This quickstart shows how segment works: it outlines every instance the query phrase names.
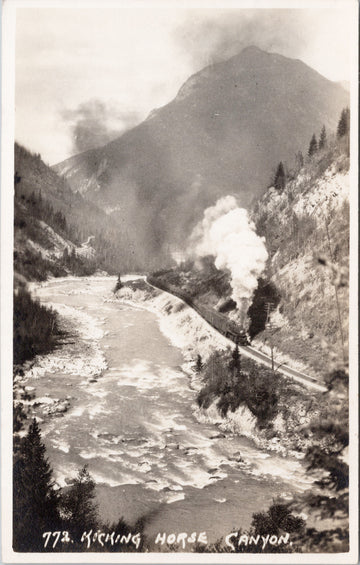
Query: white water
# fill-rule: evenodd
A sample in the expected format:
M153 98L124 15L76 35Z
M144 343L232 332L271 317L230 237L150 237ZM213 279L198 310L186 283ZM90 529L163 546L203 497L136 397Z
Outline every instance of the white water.
M151 536L159 532L207 531L209 541L213 541L230 532L233 527L249 527L253 512L267 509L277 495L282 495L287 499L296 491L303 490L311 484L300 461L259 450L250 439L232 434L222 434L214 424L197 421L194 417L196 394L189 386L189 378L181 369L184 359L181 351L160 331L158 318L153 312L119 302L109 301L116 278L92 278L56 280L31 289L43 302L52 305L64 315L68 329L78 329L78 337L58 351L42 359L26 377L26 386L35 387L36 397L33 407L35 415L41 419L42 432L56 480L63 486L86 462L94 479L101 484L97 489L101 513L104 519L115 520L122 517L131 522L144 515L151 513L145 532Z

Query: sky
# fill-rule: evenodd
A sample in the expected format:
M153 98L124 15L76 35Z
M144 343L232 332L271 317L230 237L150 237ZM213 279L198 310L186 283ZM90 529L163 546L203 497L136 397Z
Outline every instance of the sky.
M170 102L187 78L205 66L225 59L239 52L248 45L255 45L265 50L300 59L332 81L349 80L350 23L353 16L345 1L333 4L335 8L325 7L301 9L234 9L234 3L217 8L209 2L195 5L168 0L167 4L129 2L124 0L112 5L98 2L87 6L64 2L62 7L36 7L29 1L25 7L16 7L16 24L15 74L16 78L15 114L16 124L15 139L32 151L40 153L44 161L51 165L93 146L99 146L115 138L147 117L151 110Z

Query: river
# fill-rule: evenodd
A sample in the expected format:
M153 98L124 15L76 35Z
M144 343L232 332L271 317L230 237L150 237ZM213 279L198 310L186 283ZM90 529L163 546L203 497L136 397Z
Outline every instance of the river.
M188 375L182 371L183 355L160 330L158 316L147 309L111 300L115 279L111 277L91 277L56 280L32 287L33 292L44 303L59 309L70 329L81 329L80 334L48 357L53 360L42 370L27 379L26 385L35 391L34 413L39 417L48 456L58 483L63 486L85 463L96 482L100 514L104 520L114 521L121 517L131 523L141 516L149 516L145 532L150 538L158 532L207 532L208 540L212 542L230 532L233 527L249 528L253 512L266 510L276 496L282 495L286 501L295 493L308 487L309 483L302 463L295 459L287 459L275 453L262 451L249 439L220 431L215 425L200 423L194 416L195 392L191 389ZM46 408L55 400L64 401L67 410L46 414Z

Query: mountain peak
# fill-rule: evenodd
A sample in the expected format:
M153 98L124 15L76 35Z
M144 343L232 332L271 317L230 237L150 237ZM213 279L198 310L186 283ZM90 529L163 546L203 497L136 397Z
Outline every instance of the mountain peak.
M254 45L250 45L244 48L243 48L240 54L253 53L261 53L270 54L265 51Z
M249 45L234 55L229 59L224 61L224 63L228 63L237 60L242 61L245 59L250 59L258 58L262 59L267 58L273 56L280 56L275 53L271 53L262 49L255 45Z
M219 73L219 69L234 65L234 63L241 62L244 60L244 56L249 58L254 58L260 55L264 55L269 56L270 54L254 45L250 45L228 59L210 65L193 74L181 87L176 98L177 101L182 100L193 94L196 89L201 86L203 79L207 79L212 76L216 77Z

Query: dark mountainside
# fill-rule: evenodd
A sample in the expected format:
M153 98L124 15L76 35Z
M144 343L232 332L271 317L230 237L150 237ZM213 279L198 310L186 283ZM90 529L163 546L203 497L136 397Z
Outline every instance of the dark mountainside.
M42 161L40 155L31 153L22 146L15 144L14 243L14 261L15 281L19 274L28 280L45 280L48 275L57 276L64 276L70 273L78 275L92 274L96 269L102 269L114 274L122 270L135 270L143 267L137 261L141 255L140 250L135 253L129 236L123 226L107 216L105 212L95 204L87 200L80 194L72 191L66 179L60 177Z
M348 103L348 93L338 84L328 80L300 61L265 52L255 47L249 47L230 59L208 67L191 77L183 86L174 100L164 107L153 111L145 121L106 146L77 155L55 166L55 171L66 176L72 188L112 213L117 220L130 227L135 247L145 246L147 251L154 256L174 246L182 247L184 236L200 218L204 209L226 194L235 194L239 199L240 205L248 207L268 186L276 165L281 159L291 169L299 149L306 153L310 136L324 125L328 131L334 131L339 113Z

